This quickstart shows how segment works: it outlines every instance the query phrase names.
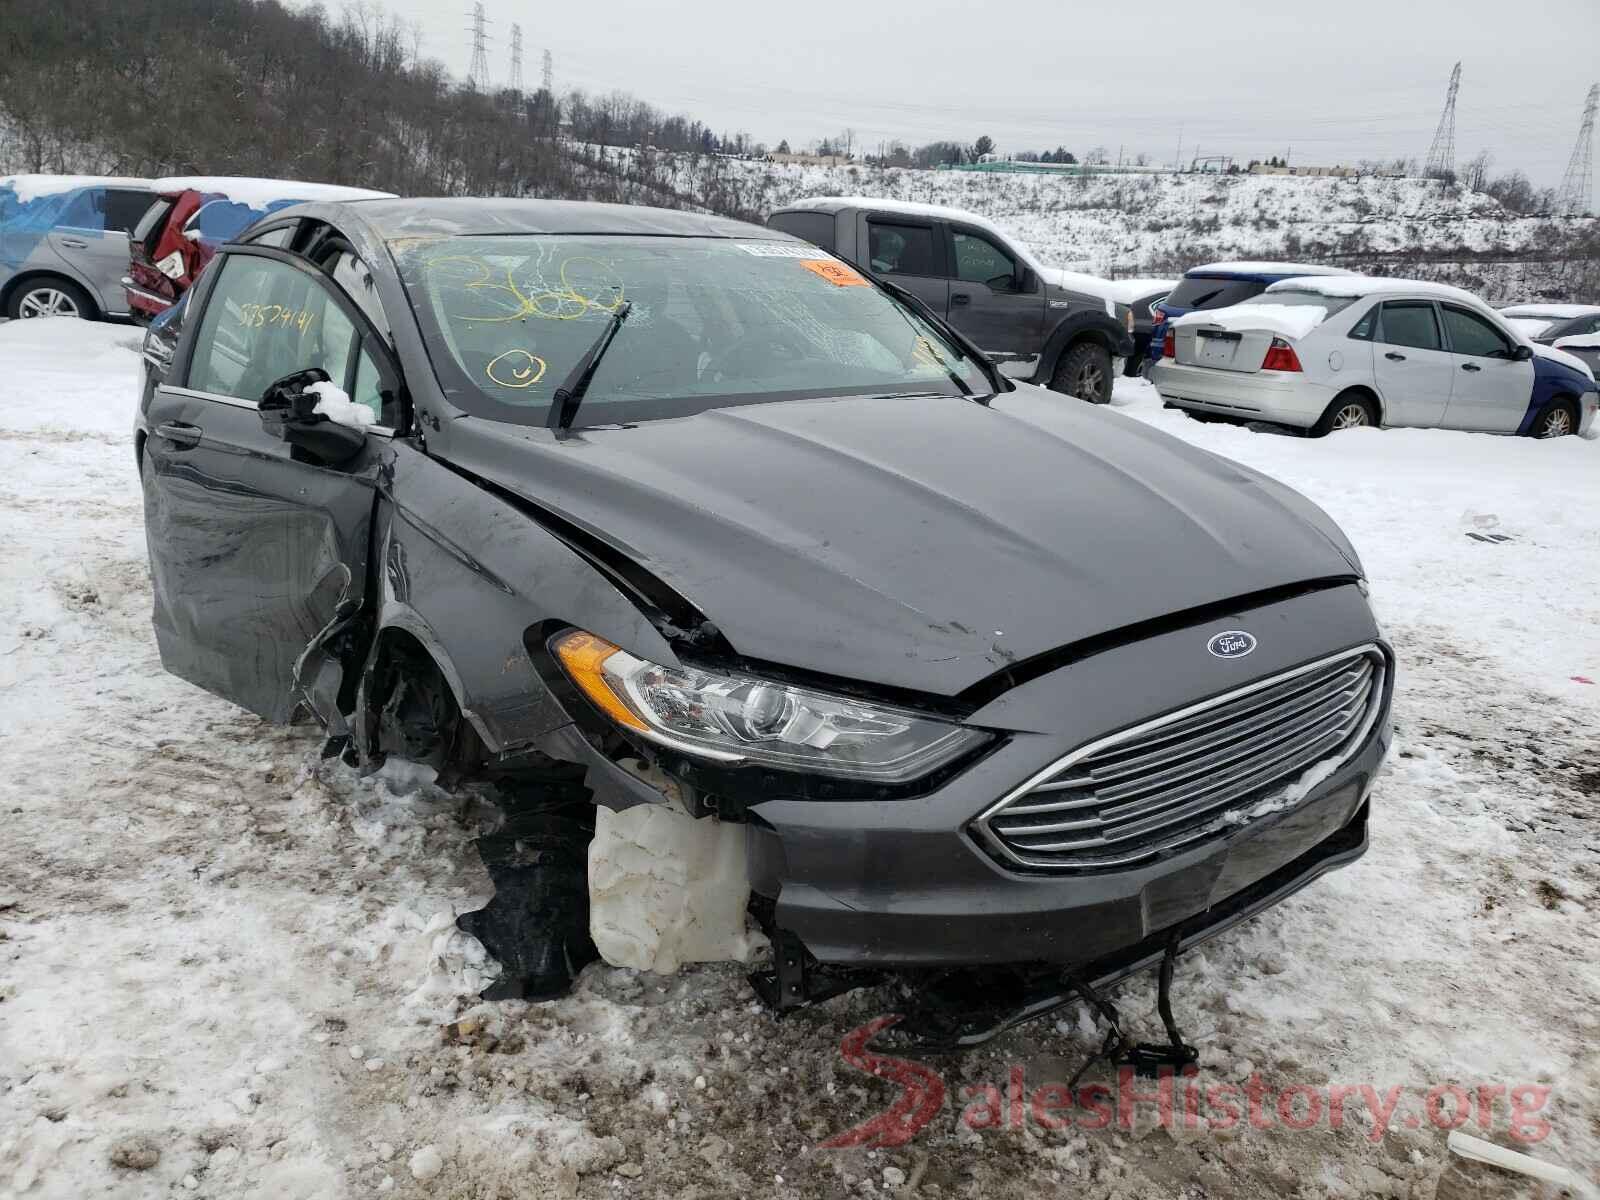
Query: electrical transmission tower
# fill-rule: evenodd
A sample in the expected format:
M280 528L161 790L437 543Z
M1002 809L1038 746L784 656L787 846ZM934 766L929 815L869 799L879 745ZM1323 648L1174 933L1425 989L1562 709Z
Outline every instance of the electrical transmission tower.
M549 95L553 95L553 61L551 52L547 48L542 55L542 76L541 81L543 90Z
M508 87L519 94L523 91L523 55L522 32L520 24L512 24L511 29L511 66Z
M471 30L473 37L473 51L469 73L469 78L474 87L486 92L490 86L487 51L488 43L486 28L487 21L483 4L480 0L474 6Z
M1459 61L1454 67L1449 82L1445 106L1426 160L1423 173L1425 177L1454 179L1455 169L1455 143L1456 101L1460 83L1461 65Z
M1588 91L1577 142L1573 150L1559 193L1558 210L1563 216L1582 216L1588 214L1593 209L1593 162L1592 157L1593 139L1597 108L1600 104L1600 84L1594 84Z

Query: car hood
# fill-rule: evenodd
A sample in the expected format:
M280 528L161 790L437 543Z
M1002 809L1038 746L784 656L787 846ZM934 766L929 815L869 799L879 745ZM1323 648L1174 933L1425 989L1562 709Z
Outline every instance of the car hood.
M1164 615L1284 585L1357 574L1353 552L1321 511L1280 484L1119 415L1025 385L985 405L957 398L852 398L750 405L627 427L589 429L559 442L543 430L470 418L453 422L443 456L603 540L694 603L742 656L847 679L948 697L1032 656Z
M1550 346L1535 342L1529 343L1537 358L1557 364L1577 373L1593 382L1596 378L1586 362L1558 346ZM1561 343L1570 343L1583 344L1581 339L1561 339ZM1591 341L1596 340L1591 336Z

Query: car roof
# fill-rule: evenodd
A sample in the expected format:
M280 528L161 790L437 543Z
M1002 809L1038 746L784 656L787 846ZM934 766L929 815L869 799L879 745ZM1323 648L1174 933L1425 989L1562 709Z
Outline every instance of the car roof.
M1185 278L1227 278L1269 283L1300 276L1321 275L1345 276L1356 274L1347 269L1302 263L1259 261L1232 261L1207 264L1192 268L1185 273Z
M13 192L22 203L41 196L61 194L87 187L119 187L134 190L153 190L156 182L147 178L106 176L52 174L19 174L0 176L0 187Z
M224 196L235 202L257 207L285 200L305 202L322 202L386 198L393 198L394 193L299 180L246 177L208 176L181 177L163 177L153 182L157 190L168 195L191 191Z
M1572 319L1600 312L1600 306L1568 303L1544 303L1530 302L1501 307L1499 310L1502 315L1508 317L1543 318L1554 320Z
M1259 299L1269 304L1275 294L1290 292L1306 292L1331 298L1362 299L1377 296L1386 298L1448 300L1490 317L1521 340L1527 340L1524 331L1516 327L1513 321L1495 310L1474 293L1451 285L1426 280L1348 274L1338 277L1309 277L1284 280L1270 286Z
M346 219L356 218L382 240L481 235L538 234L642 235L796 241L790 235L753 224L702 213L631 205L573 201L505 198L426 198L347 201L328 206ZM292 216L297 210L285 210L273 217Z

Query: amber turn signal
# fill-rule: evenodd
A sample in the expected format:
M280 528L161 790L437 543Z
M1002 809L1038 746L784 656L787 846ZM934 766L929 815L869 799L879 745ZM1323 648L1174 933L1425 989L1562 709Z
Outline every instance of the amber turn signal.
M648 726L613 692L603 669L604 663L621 649L617 646L585 631L573 630L557 638L551 645L552 650L569 676L592 702L621 726L647 732Z

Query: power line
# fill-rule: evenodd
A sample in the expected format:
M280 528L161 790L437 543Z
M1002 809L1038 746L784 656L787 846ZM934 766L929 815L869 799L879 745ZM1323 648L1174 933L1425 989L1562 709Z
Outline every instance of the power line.
M1456 104L1462 65L1457 61L1451 75L1444 108L1424 165L1424 176L1438 178L1454 178L1455 151Z
M1597 107L1600 103L1600 83L1589 88L1580 126L1580 131L1559 192L1558 211L1567 216L1583 216L1593 210L1593 175L1592 150Z
M481 91L489 91L490 85L487 51L488 44L486 30L487 21L482 0L478 0L473 9L471 30L473 39L473 50L469 74L469 78L474 87Z

